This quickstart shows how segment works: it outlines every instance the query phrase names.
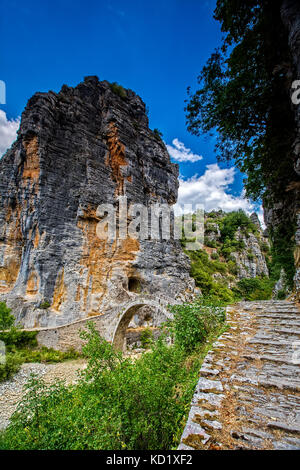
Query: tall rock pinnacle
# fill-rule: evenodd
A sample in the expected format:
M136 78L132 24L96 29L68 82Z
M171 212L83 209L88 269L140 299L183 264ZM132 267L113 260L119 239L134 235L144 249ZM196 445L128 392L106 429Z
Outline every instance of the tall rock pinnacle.
M100 82L97 77L88 77L75 88L63 86L60 92L36 93L29 101L23 114L17 140L0 161L0 295L13 309L18 321L27 327L57 326L107 312L111 307L126 302L134 292L161 294L182 299L192 294L193 282L189 276L189 263L178 241L142 240L132 238L110 241L98 239L96 232L98 222L97 207L101 204L116 204L120 196L126 196L128 204L139 203L146 205L157 202L171 205L176 202L178 186L178 166L171 163L165 145L149 127L144 102L131 90L123 90L120 97L107 81Z

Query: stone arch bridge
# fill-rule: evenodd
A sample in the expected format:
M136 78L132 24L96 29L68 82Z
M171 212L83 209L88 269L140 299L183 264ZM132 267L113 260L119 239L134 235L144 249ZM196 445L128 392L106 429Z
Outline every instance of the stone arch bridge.
M125 337L126 331L131 320L136 313L143 307L148 306L157 311L161 317L163 322L174 317L168 309L168 305L178 303L171 299L164 298L160 296L155 297L151 296L136 295L130 301L113 307L110 312L104 314L86 318L64 325L47 328L26 329L26 331L38 331L37 338L38 344L44 346L58 350L65 351L71 348L79 350L83 343L79 336L80 330L84 329L88 321L92 321L102 337L114 345L118 350L124 350Z

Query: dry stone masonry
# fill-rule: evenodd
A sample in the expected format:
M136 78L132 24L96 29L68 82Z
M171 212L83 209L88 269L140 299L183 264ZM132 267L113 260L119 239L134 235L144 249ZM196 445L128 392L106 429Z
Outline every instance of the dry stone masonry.
M261 301L259 302L244 302L228 308L227 314L230 327L218 340L203 362L198 383L192 401L189 416L178 448L182 450L205 449L300 449L300 309L295 303L284 301Z
M100 204L112 203L116 205L120 196L126 196L128 204L139 203L146 205L157 202L172 205L176 202L178 186L178 166L171 163L166 147L158 135L149 129L145 106L140 97L130 90L124 90L118 94L109 83L92 76L73 88L64 85L59 93L36 93L29 101L23 114L17 140L0 161L0 296L13 310L18 322L27 328L56 327L107 313L141 293L157 296L161 293L174 299L183 300L191 297L195 285L189 275L189 262L178 241L142 240L130 238L108 242L97 237L96 228L100 218L96 212Z

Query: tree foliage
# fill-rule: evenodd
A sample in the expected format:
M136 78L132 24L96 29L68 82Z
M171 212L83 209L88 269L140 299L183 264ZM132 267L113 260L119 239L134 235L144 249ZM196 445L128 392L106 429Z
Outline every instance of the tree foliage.
M281 193L293 172L291 145L294 137L293 130L293 115L290 105L289 92L291 79L287 73L287 60L289 56L287 34L283 27L280 12L281 0L275 0L218 0L215 12L215 19L220 21L224 35L222 47L214 51L198 77L200 88L193 94L189 88L189 98L186 108L188 129L194 134L217 132L218 138L216 148L219 159L234 159L237 165L247 176L245 183L247 195L255 199L266 196L265 188L271 188L273 192Z
M237 166L246 176L244 182L247 196L255 200L262 198L266 209L276 207L276 213L272 220L276 226L270 232L273 243L273 259L277 261L274 272L279 273L282 267L287 272L290 286L293 282L294 268L293 262L295 211L293 184L298 178L294 169L293 143L295 139L294 113L290 101L290 91L293 78L288 38L288 34L282 22L281 13L282 0L218 0L214 14L215 19L221 23L221 28L224 35L221 47L215 50L198 76L199 89L193 93L189 87L186 111L188 130L195 135L217 133L216 153L220 160L234 160ZM281 254L282 243L287 249Z
M10 309L7 307L5 302L0 302L0 331L3 330L7 330L11 328L14 324L15 320L14 316L11 313L11 309Z
M222 221L220 225L221 237L223 241L227 238L231 240L233 239L236 232L239 227L245 234L251 232L255 232L256 228L250 218L241 210L238 211L235 211L227 214Z

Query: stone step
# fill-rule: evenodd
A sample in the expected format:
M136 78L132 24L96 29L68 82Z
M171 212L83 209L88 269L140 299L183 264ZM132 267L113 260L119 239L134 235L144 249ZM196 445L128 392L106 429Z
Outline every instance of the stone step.
M179 448L183 450L218 448L223 449L300 449L300 367L295 362L295 346L300 340L299 310L295 304L285 301L264 301L262 302L243 302L227 308L227 318L231 328L219 338L203 362L198 383L192 401L191 411Z

